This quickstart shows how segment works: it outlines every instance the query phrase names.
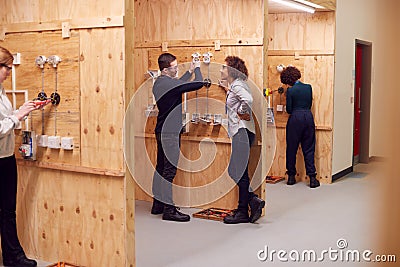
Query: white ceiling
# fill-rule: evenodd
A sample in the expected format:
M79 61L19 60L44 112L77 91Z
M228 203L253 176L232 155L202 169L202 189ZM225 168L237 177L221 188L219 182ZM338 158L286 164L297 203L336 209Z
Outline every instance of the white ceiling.
M268 8L268 13L296 13L305 12L294 8L288 7L286 6L275 2L269 1ZM316 11L319 11L317 8Z

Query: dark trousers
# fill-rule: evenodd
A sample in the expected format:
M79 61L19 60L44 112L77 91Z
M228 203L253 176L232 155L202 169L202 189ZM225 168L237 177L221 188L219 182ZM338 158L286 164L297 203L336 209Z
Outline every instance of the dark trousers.
M5 157L7 158L0 158L0 225L1 243L3 260L12 260L24 254L23 250L18 239L16 225L16 205L17 183L17 168L15 156Z
M228 170L230 177L235 181L239 188L239 194L238 209L248 211L248 204L250 199L255 196L252 189L250 187L250 182L248 172L248 165L250 153L250 148L255 136L253 133L244 128L240 128L238 132L232 137L232 148L230 160Z
M301 144L303 154L305 163L306 173L309 176L316 176L316 171L314 162L315 146L316 139L315 136L315 125L313 116L310 110L295 110L289 117L286 127L286 167L288 175L296 175L296 156L299 144Z
M174 205L172 193L172 183L177 171L177 167L179 159L180 149L180 134L166 134L156 133L157 147L157 158L156 169L154 173L153 180L152 189L154 198L166 204L170 205Z

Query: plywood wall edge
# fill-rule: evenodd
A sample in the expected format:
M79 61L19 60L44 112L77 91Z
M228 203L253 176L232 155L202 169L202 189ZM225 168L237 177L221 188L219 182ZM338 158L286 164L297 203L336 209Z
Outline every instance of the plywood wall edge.
M216 42L220 42L220 46L263 46L263 38L240 38L236 39L210 39L198 40L200 39L194 40L173 40L155 41L135 42L135 48L161 48L163 43L167 43L169 47L210 47L208 46L214 47Z
M335 55L335 51L333 50L268 50L268 55L271 56L293 56L296 54L298 54L300 56L333 56Z
M14 23L1 26L0 27L4 29L4 35L8 33L36 32L62 30L62 23L68 22L71 30L76 29L104 28L111 27L124 27L123 16L114 16L112 17L84 18L80 19L62 20L51 21L41 22L34 22ZM0 39L2 32L0 29Z
M34 167L49 169L65 171L91 174L107 176L114 177L125 177L125 171L113 170L104 169L81 166L77 166L68 164L60 163L45 162L29 161L21 159L17 159L17 163L19 166Z

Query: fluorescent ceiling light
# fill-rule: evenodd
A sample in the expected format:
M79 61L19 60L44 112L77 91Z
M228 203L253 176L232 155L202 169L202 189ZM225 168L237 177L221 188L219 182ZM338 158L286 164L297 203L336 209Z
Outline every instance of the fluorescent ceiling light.
M310 13L314 13L315 11L315 9L309 6L307 6L303 4L298 3L291 0L269 0L269 1L284 5L288 7L289 7L303 11Z
M308 6L310 6L314 8L320 9L324 9L326 8L322 6L311 2L310 1L302 0L294 0L294 1L304 4Z

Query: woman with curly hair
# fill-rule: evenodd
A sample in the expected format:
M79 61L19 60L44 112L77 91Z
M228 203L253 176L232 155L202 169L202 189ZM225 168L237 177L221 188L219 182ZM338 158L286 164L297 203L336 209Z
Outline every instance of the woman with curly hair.
M296 182L295 176L296 174L296 156L299 144L301 145L305 163L306 173L310 179L310 188L315 188L320 186L319 182L316 178L316 171L314 162L315 146L316 139L315 136L315 125L313 115L311 112L312 100L312 88L310 84L303 83L299 80L301 77L301 73L296 67L290 66L281 71L280 78L282 83L289 86L287 90L286 99L286 110L290 115L287 122L286 129L286 166L288 177L287 185L294 185Z
M221 71L221 79L225 81L227 94L226 99L226 110L228 117L228 133L232 140L232 144L231 155L228 170L230 177L237 183L239 190L239 195L238 208L234 210L233 214L224 218L224 223L231 224L254 222L260 218L263 209L265 205L265 201L259 198L250 187L250 182L248 172L248 165L251 145L255 137L255 126L252 114L252 104L253 100L250 89L247 82L248 71L244 61L240 58L236 56L227 56ZM250 207L250 217L249 214L249 205Z

